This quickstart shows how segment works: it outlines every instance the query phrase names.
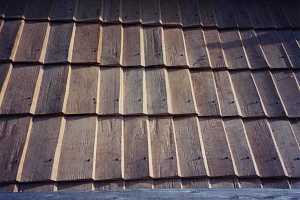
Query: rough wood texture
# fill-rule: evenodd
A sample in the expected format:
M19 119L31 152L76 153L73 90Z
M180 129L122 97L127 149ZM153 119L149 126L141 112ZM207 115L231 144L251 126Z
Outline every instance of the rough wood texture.
M228 3L228 1L226 0L215 0L214 2L213 0L215 7L215 11L217 24L219 28L236 28L237 26L236 20L235 17L235 11L233 8L234 3ZM240 2L239 4L241 4Z
M102 20L105 22L119 22L120 10L120 0L101 0L103 1L102 6Z
M100 84L99 105L99 111L97 111L101 114L109 114L118 113L122 112L121 107L122 101L121 86L123 70L119 68L100 68Z
M176 114L195 113L196 113L195 102L192 92L191 84L191 80L189 72L186 68L181 70L168 70L168 81L170 89L170 93L171 101L170 105L172 105L172 113ZM178 80L182 80L179 83Z
M164 63L163 57L162 36L162 30L164 30L160 27L145 27L143 31L144 35L144 41L145 61L145 66L150 66L163 65Z
M219 32L216 30L205 30L204 33L206 43L209 55L210 66L213 68L225 68L226 66L223 53L223 49L222 49L219 36Z
M168 25L175 24L179 24L181 23L181 19L179 7L179 3L178 0L163 0L165 1L160 1L161 16L161 20L163 24L170 24Z
M98 130L97 134L96 143L95 173L94 177L96 180L117 179L122 178L121 165L121 161L122 157L121 153L122 131L122 127L123 123L122 119L118 118L98 118Z
M203 1L199 1L200 15L201 21L203 26L208 27L215 27L216 25L215 13L213 3L213 1L207 0L201 0Z
M202 72L192 72L191 75L193 86L196 102L197 105L197 109L199 116L215 116L220 115L220 111L218 101L216 90L216 87L214 79L213 72L209 71L204 71Z
M97 99L98 79L99 67L95 66L72 66L71 68L70 81L68 91L67 103L66 108L66 112L72 114L97 113L96 112Z
M34 93L38 77L40 66L14 66L12 69L11 75L6 89L4 90L5 92L1 105L0 111L1 113L10 114L26 113L30 113L33 100ZM24 80L26 80L26 84L24 84Z
M283 104L288 116L291 117L299 117L300 115L300 90L298 85L292 73L288 71L283 71L279 72L273 72L272 75Z
M51 179L51 175L55 152L59 134L61 122L61 118L59 117L50 118L34 118L32 127L30 132L27 150L26 149L25 160L22 169L22 173L20 179L23 182L42 181L46 181Z
M94 152L94 145L96 129L96 117L70 117L66 119L65 128L63 134L63 140L61 146L59 150L60 151L58 168L56 180L74 180L91 179L92 177L93 166ZM72 165L69 164L72 163Z
M77 3L77 7L74 18L78 21L96 21L100 19L101 3L103 2L100 0L91 0L87 1L83 0L78 0Z
M99 61L98 56L100 37L100 26L97 24L77 24L76 27L72 57L72 62L79 63L94 63Z
M77 0L52 0L52 6L50 14L50 19L53 20L69 20L73 19L73 17L75 10Z
M238 106L235 95L233 91L233 88L229 72L225 71L215 71L214 74L215 81L217 94L219 102L220 110L222 116L235 116L239 114L238 110Z
M197 0L179 0L180 10L182 23L184 27L191 27L200 25L201 23L199 8L199 1Z
M26 117L22 118L15 118L1 119L0 122L0 172L1 170L0 177L0 182L7 181L15 181L17 176L18 168L21 158L23 150L30 121L30 117Z
M142 58L143 54L144 56L142 45L141 32L141 28L138 26L131 26L127 27L124 27L124 33L123 31L124 36L123 41L123 52L122 59L123 57L122 64L124 66L139 66L144 64Z
M127 23L136 23L141 21L140 18L140 0L130 0L132 1L121 0L121 14L120 19L121 17L122 22Z
M233 31L229 30L231 31L221 31L220 33L220 37L222 45L224 52L226 63L227 68L232 69L250 68L249 67L246 58L242 43L241 42L240 36L238 31Z
M0 35L0 60L8 60L13 58L16 50L16 48L14 48L15 44L16 43L17 43L21 34L20 35L20 31L22 24L22 22L20 21L7 21L2 25Z
M149 168L148 145L148 141L147 137L148 131L148 122L145 118L133 117L124 119L124 125L123 142L124 148L123 155L124 160L123 179L133 179L149 177Z
M193 29L191 30L184 30L184 34L186 47L189 66L189 67L196 68L206 68L210 67L206 45L204 39L204 34L202 30L200 29Z
M29 0L26 6L26 8L24 12L24 15L26 19L48 19L49 13L50 13L50 9L52 4L52 0L46 0L42 1L38 0Z
M184 177L204 176L207 175L204 164L204 158L202 150L203 150L203 143L200 138L199 132L199 128L197 118L193 117L187 118L174 118L175 136L175 141L178 158L179 176Z
M19 42L17 53L16 51L15 61L26 62L41 62L42 60L42 51L45 47L44 46L44 40L48 38L46 38L47 34L46 34L49 24L45 22L36 23L28 22L24 25L23 31Z
M122 33L123 29L121 26L117 25L113 25L111 26L103 26L102 29L102 42L100 62L103 65L120 65L121 60L121 51Z
M168 103L169 96L167 91L166 78L166 73L167 73L165 69L148 69L150 70L146 70L146 80L145 85L146 83L147 101L147 113L150 114L156 114L169 113L170 109Z
M235 17L236 21L238 27L251 28L252 28L252 24L249 16L247 10L247 4L243 3L246 1L237 0L233 0L233 5L236 18Z
M167 28L169 29L164 29L164 33L165 53L165 64L168 66L186 66L187 64L186 54L184 42L183 34L181 29L173 28Z
M160 0L141 0L141 19L143 24L156 24L160 23Z
M247 2L247 11L250 17L253 27L258 29L261 28L270 28L275 27L275 25L271 17L270 13L268 9L264 4L264 2L257 0L253 0L255 1ZM245 2L246 4L246 1Z
M229 149L225 134L225 132L222 121L218 119L200 119L199 122L201 133L201 137L203 141L203 145L208 168L208 174L213 177L222 176L234 175L232 160Z
M10 77L10 74L9 73L12 69L12 65L7 63L8 64L0 64L0 95L2 90L4 91L5 86L4 86L5 84L5 79L6 81L7 77Z
M240 108L242 116L262 116L265 114L264 113L258 93L252 77L250 72L243 71L245 72L237 72L231 73L231 78Z
M71 37L73 32L74 24L72 23L64 23L60 24L51 24L51 27L46 51L44 63L55 63L71 61L70 56L71 56L69 52L70 47Z
M227 139L232 157L235 170L235 174L240 177L244 177L255 176L256 174L254 166L253 159L251 155L250 148L248 145L247 139L245 133L244 126L242 120L238 119L231 119L233 120L228 120L224 121L225 132L227 137Z
M244 121L246 133L250 146L255 161L259 176L264 177L275 177L284 175L283 169L281 164L276 150L275 145L272 139L270 131L267 124L267 120L252 120L250 121Z
M150 160L152 168L151 167L150 172L151 177L157 178L166 177L172 177L178 175L177 168L177 159L175 145L174 136L174 132L173 123L171 118L150 118L149 121L150 147L151 145L150 151L151 149L150 156Z
M63 111L63 106L66 88L66 84L69 71L69 66L64 66L66 65L61 66L59 65L57 66L44 66L43 71L43 76L40 89L35 112L36 113L40 114L59 113Z

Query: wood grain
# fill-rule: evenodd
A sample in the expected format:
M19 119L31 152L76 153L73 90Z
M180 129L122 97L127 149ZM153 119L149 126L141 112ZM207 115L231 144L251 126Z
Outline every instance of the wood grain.
M117 25L112 25L110 26L103 26L102 29L102 44L100 62L103 65L120 65L121 60L121 51L122 33L123 29L121 26Z
M2 114L11 114L30 113L33 100L34 93L38 77L40 69L40 66L14 66L11 73L10 78L8 82L7 88L5 90L4 96L2 101L0 110ZM26 84L24 84L24 80L26 80Z
M139 117L134 117L130 118L124 118L124 127L123 140L124 150L123 155L124 161L123 178L127 180L130 179L135 179L149 177L149 168L148 145L148 141L147 137L148 131L148 122L145 118Z
M74 16L77 21L96 21L100 19L101 3L103 2L100 0L91 0L87 1L83 0L78 0L77 3L77 8L75 13Z
M203 1L199 1L200 16L201 20L203 26L208 27L216 27L216 19L215 12L214 8L213 1L207 0L201 0Z
M128 1L124 0L121 0L121 21L124 23L136 23L141 21L140 14L140 0L132 0Z
M99 114L108 114L121 113L122 111L122 98L121 89L122 79L123 70L119 68L100 68L100 82L99 103Z
M97 24L77 24L76 27L72 57L72 62L79 63L94 63L99 61L98 57L99 51L100 26Z
M181 19L179 7L179 3L178 0L162 0L164 1L160 1L160 5L161 17L162 24L166 24L170 25L175 24L181 24Z
M195 113L196 113L195 102L192 91L190 74L189 70L185 69L181 69L183 70L168 70L168 81L170 92L170 103L171 101L170 105L172 105L172 113L176 114ZM179 83L178 80L182 80Z
M265 3L258 0L254 0L256 1L247 2L247 10L251 20L251 22L254 28L258 29L261 28L270 28L275 27L275 25L271 17L270 13L268 9L264 4ZM246 1L245 2L246 4Z
M122 59L123 57L122 64L124 66L137 66L144 65L142 58L143 54L142 42L141 35L141 28L138 26L127 26L129 27L124 27L124 33L123 31L124 36L123 41L123 46L122 53L123 51Z
M15 181L17 174L19 165L23 151L24 146L27 133L29 127L30 119L28 116L23 118L8 118L0 120L0 136L1 134L0 141L0 181L2 182L11 181Z
M235 12L233 8L234 3L230 3L226 0L215 0L214 2L215 14L218 28L236 28L237 26L236 20L235 17Z
M29 138L28 145L22 170L22 175L21 173L20 181L24 182L41 181L46 181L51 179L51 175L55 152L59 134L61 122L61 117L55 117L51 118L47 117L45 118L34 118Z
M149 118L149 130L151 151L151 155L150 160L152 168L150 169L151 173L151 177L156 178L169 177L173 177L178 174L177 167L177 160L174 137L174 132L173 123L171 118Z
M93 166L94 152L94 145L96 129L96 117L66 117L66 123L63 135L63 139L62 144L60 151L59 161L57 175L56 180L60 181L67 180L74 180L91 179L92 177Z
M204 158L202 150L203 150L203 144L200 140L199 129L197 118L193 117L189 117L187 118L174 118L175 138L175 142L176 146L179 172L179 177L188 177L203 176L207 175L204 164Z
M96 140L96 149L95 168L95 172L94 179L98 180L117 179L122 178L121 163L122 157L121 153L122 131L123 122L122 119L113 117L115 118L98 118L98 131Z
M103 1L102 8L102 18L103 22L111 22L109 23L115 22L119 22L120 10L120 0L101 0Z
M40 114L59 113L63 111L64 96L65 97L67 79L69 71L69 66L63 65L64 66L57 65L55 66L44 66L43 71L43 76L40 89L35 112L36 113Z
M204 38L204 34L202 30L200 29L192 29L190 30L184 30L184 35L186 47L189 66L189 67L194 68L206 68L210 67L210 66L207 49Z
M44 47L44 39L45 41L47 35L46 33L49 25L45 22L40 22L36 23L30 22L26 22L28 23L25 23L24 27L19 43L17 53L16 51L15 61L26 62L42 62L41 57L42 51Z
M188 27L199 26L201 23L199 8L199 1L197 0L179 0L180 10L183 27Z
M163 29L159 27L145 27L143 31L144 35L144 41L145 61L145 66L150 66L163 65L164 63L163 54L163 50L162 43L163 45L162 37L162 33Z
M147 113L150 114L156 114L169 113L170 107L169 109L168 101L169 97L167 92L166 77L166 73L167 73L165 69L148 69L150 70L146 70L146 80L145 85L146 83L147 101Z
M10 77L10 73L12 69L12 65L7 63L5 64L0 64L0 95L2 90L3 92L6 88L6 79L7 81Z
M223 122L219 119L199 119L199 123L201 132L201 137L203 141L204 152L207 163L208 171L208 175L212 177L227 176L234 175L234 172L232 160L230 152L226 138L225 131L223 126Z
M252 28L252 24L250 18L250 17L247 11L247 5L244 0L243 1L239 0L233 0L233 4L232 4L234 8L236 22L238 27L241 28Z
M52 0L52 6L50 14L50 19L53 20L72 20L73 18L76 6L77 0Z
M51 27L48 41L47 46L44 63L50 63L69 62L71 61L70 56L70 47L71 37L73 32L74 24L72 23L64 23L60 24L51 24Z
M141 0L141 18L142 24L159 24L160 22L160 0Z
M97 98L98 80L99 66L72 66L71 69L70 82L70 86L68 90L68 94L66 108L66 113L75 114L96 113Z

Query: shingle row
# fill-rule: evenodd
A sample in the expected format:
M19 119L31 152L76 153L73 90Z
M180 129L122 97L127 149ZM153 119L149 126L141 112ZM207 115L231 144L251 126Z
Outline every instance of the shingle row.
M123 23L125 24L138 23L154 25L160 24L167 25L177 25L187 27L197 26L227 28L237 27L242 28L275 28L300 27L299 13L297 8L300 6L298 0L286 2L276 0L271 2L255 0L254 1L238 0L137 0L128 1L124 0L90 0L87 2L84 0L46 0L42 1L36 0L12 0L10 1L2 0L1 3L0 15L7 19L19 19L21 18L29 20L55 20L60 21L64 20L87 21L100 21L104 23Z
M68 114L79 114L96 113L102 115L122 114L127 115L167 115L172 114L176 115L193 114L200 116L212 116L273 117L300 117L300 111L299 72L292 72L287 70L273 71L236 71L232 72L224 71L191 71L187 69L176 69L154 68L150 69L136 68L128 68L124 69L119 67L109 68L88 65L80 66L59 65L47 66L16 65L2 64L1 82L0 114L22 114L26 113L43 114L63 113Z
M300 68L300 31L284 30L277 31L231 30L225 30L219 31L215 29L209 30L203 30L199 28L193 29L169 28L113 25L103 26L94 23L90 24L59 23L33 22L25 22L17 20L18 21L6 21L2 23L0 31L0 60L4 61L25 62L34 62L50 64L57 63L96 63L106 66L156 66L161 65L171 67L210 68L244 69L273 68Z

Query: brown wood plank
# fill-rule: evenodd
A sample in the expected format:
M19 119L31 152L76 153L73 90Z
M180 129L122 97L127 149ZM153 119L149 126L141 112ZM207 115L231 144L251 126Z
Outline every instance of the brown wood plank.
M168 70L168 80L170 92L170 105L172 105L172 113L176 114L195 113L196 113L195 102L192 91L191 81L190 74L189 70L185 69L181 69L183 70ZM178 80L182 80L179 83Z
M123 51L122 60L122 65L125 66L137 66L144 65L144 59L142 59L143 53L141 34L141 27L139 26L127 26L129 27L124 27L123 38L123 46L122 53Z
M231 73L231 78L236 96L237 98L241 113L242 116L247 116L245 117L254 116L264 116L264 113L260 98L258 94L257 90L250 72L246 71L242 71L244 72L235 72Z
M232 6L234 7L235 17L236 15L235 19L238 27L241 28L252 28L252 24L249 16L247 10L247 1L243 0L233 0Z
M215 14L218 28L236 28L237 26L237 25L235 17L235 12L233 8L234 3L232 2L229 3L227 0L214 0Z
M72 66L71 69L70 80L66 108L66 113L73 114L96 113L97 98L98 80L99 66Z
M177 28L165 28L164 31L165 55L165 64L168 66L174 66L172 67L179 66L186 66L187 64L184 41L182 30Z
M63 138L62 143L60 149L60 154L58 158L59 160L57 172L55 179L59 181L68 180L74 180L91 179L92 177L93 166L94 152L94 145L96 129L96 117L66 117L65 128L63 134Z
M123 95L124 101L123 100L124 109L124 113L127 114L136 114L145 113L145 107L146 109L145 100L145 84L144 86L145 80L144 82L145 78L144 70L139 68L140 69L124 69L124 74L123 91L124 97Z
M300 47L298 42L297 44L297 33L289 30L281 30L277 32L283 45L286 52L291 63L293 68L300 68Z
M123 178L127 180L129 179L133 179L149 177L149 168L148 145L148 141L147 137L148 131L148 122L146 118L138 117L134 117L130 118L124 118L124 125L123 142L124 148L123 155L124 161Z
M48 19L48 18L50 11L52 3L52 0L46 0L42 1L38 0L29 0L26 6L25 10L24 15L26 19L37 19L39 20L44 19Z
M202 24L205 27L216 27L216 19L215 12L214 8L213 1L209 0L202 0L200 1L199 2L200 16Z
M29 113L32 111L31 108L34 96L34 93L36 86L40 69L40 66L13 66L11 74L8 83L7 88L2 92L5 92L2 100L0 112L3 114L12 114ZM24 80L26 80L26 84L24 84Z
M34 118L29 137L28 143L21 175L20 181L24 182L41 181L46 181L51 179L52 168L53 164L56 147L60 130L61 122L62 121L61 117L54 117L50 118L48 117L46 118Z
M224 51L225 59L226 64L228 69L239 69L243 68L245 69L249 68L245 54L242 42L238 31L234 31L228 30L230 31L225 30L220 32L220 36L222 47Z
M225 68L226 66L223 51L220 41L219 32L216 30L205 30L204 33L206 43L208 51L210 66L213 68Z
M179 4L181 13L181 18L183 26L186 27L200 26L201 24L200 14L199 9L199 1L197 0L179 0Z
M247 138L256 164L256 168L260 177L275 177L284 175L283 169L281 164L276 150L275 145L272 139L270 131L267 124L267 120L252 120L250 121L244 121L244 124Z
M291 117L299 117L300 115L300 90L295 78L291 72L287 71L281 71L279 72L273 72L272 75L274 81L283 104L288 116Z
M48 32L49 27L48 23L44 22L32 23L34 22L29 22L25 23L24 27L19 43L17 53L16 51L15 61L26 62L41 62L42 60L42 51L45 47L45 41L44 43L45 38L47 41L47 36L46 32Z
M103 1L102 8L102 18L103 22L110 22L108 23L116 22L120 22L119 15L120 17L120 0L101 0Z
M23 24L23 22L21 21L5 21L2 26L0 34L0 60L6 60L13 59L14 56L16 52L17 48L16 49L16 44L18 44L19 39L21 35Z
M10 76L10 73L12 69L12 65L7 63L3 64L0 64L0 95L2 90L4 91L5 87L6 89L6 85L7 81L5 80L9 80Z
M244 127L243 123L241 119L230 119L224 121L225 132L227 137L227 139L235 168L235 172L237 176L242 177L256 176L256 173L252 156L251 155L250 148L248 145L247 139L245 134Z
M222 116L234 116L239 115L238 106L236 98L234 93L233 88L231 81L229 72L227 71L215 71L214 74L215 81L217 94L219 102L220 110Z
M100 68L100 82L99 103L99 114L109 114L120 113L122 112L121 107L122 99L119 99L123 96L121 96L122 70L119 68Z
M266 71L256 71L258 72L252 73L252 75L254 80L264 107L266 112L267 116L272 117L285 116L285 113L281 102L277 92L273 81L270 73Z
M69 71L69 66L64 65L62 66L59 65L55 66L44 66L43 71L43 76L40 89L35 112L36 113L40 114L59 113L63 111L63 106L66 88L67 79Z
M150 172L151 177L156 178L169 177L173 177L178 175L177 168L177 160L175 144L174 137L174 130L172 120L171 118L150 118L149 123L150 146L151 146L150 150L150 157L151 167Z
M265 7L264 2L258 0L254 0L250 2L249 1L245 1L242 3L246 3L247 7L248 14L249 14L253 27L258 29L261 28L272 28L276 27L276 26L271 17L270 12L266 6Z
M256 31L260 44L267 61L270 68L287 68L291 67L291 65L286 54L278 36L278 34L274 31Z
M28 116L23 118L8 118L0 120L0 132L1 136L0 141L0 182L12 181L16 181L18 169L23 151L23 148L25 143L26 137L28 131L30 120Z
M199 119L200 130L201 134L201 139L203 140L203 144L205 156L207 162L208 170L208 175L212 177L227 176L234 175L234 172L232 160L230 152L226 138L225 132L222 121L219 119Z
M194 68L206 68L210 67L208 56L208 54L204 38L204 34L202 30L200 29L193 29L191 30L184 30L184 34L186 47L189 66L189 67Z
M160 9L161 13L160 14L161 16L161 20L162 24L175 25L181 24L181 17L180 15L179 4L178 0L162 0L164 1L160 1Z
M70 57L71 55L70 48L70 44L73 31L74 25L73 23L63 23L61 24L51 24L51 27L47 46L44 63L49 63L69 62L71 61Z
M273 137L280 155L281 159L286 170L287 176L290 177L299 177L300 173L300 150L294 134L290 124L289 121L283 120L278 120L274 121L269 122Z
M72 62L79 63L94 63L99 61L98 55L99 53L99 47L100 39L99 41L100 33L100 28L99 24L77 24L76 27L72 57Z
M121 53L121 47L122 33L123 29L121 26L117 25L112 25L110 26L103 26L102 29L102 44L100 62L103 65L120 65Z
M141 16L142 24L159 24L160 22L160 0L141 0Z
M26 6L28 2L28 0L21 0L23 1L17 0L10 0L12 1L8 1L7 6L5 12L5 17L8 18L15 19L20 18L24 18L24 13Z
M121 15L120 17L122 22L125 23L134 23L141 22L140 11L140 0L131 0L129 1L125 0L121 0Z
M98 129L96 141L96 147L95 170L94 180L118 179L122 178L121 163L122 156L121 153L122 131L122 127L123 123L121 118L98 118Z
M164 30L160 27L146 27L143 29L144 37L144 41L145 61L145 66L149 66L162 65L164 64L163 56L162 37L162 30Z
M201 116L213 116L220 115L220 111L217 94L216 91L216 87L214 79L213 72L209 71L199 71L195 72L191 72L191 76L195 98L196 101L198 114Z
M240 33L242 40L243 45L246 53L249 64L251 69L263 68L267 68L268 66L267 62L263 54L261 47L257 38L254 31L250 30L251 31L241 30Z
M156 114L169 113L170 109L168 103L168 97L166 82L166 73L167 73L165 69L148 69L150 70L146 70L146 82L147 102L147 113L150 114Z
M196 117L189 117L185 118L174 118L175 141L177 153L179 176L181 177L185 177L206 176L207 174L204 164L203 145L202 147L203 143L200 139L198 122Z
M88 0L90 1L82 0L78 0L77 3L77 8L74 15L76 21L98 21L100 18L101 5L102 1L100 0Z
M74 14L77 0L52 0L52 6L50 14L50 16L49 16L51 20L71 20L74 18Z

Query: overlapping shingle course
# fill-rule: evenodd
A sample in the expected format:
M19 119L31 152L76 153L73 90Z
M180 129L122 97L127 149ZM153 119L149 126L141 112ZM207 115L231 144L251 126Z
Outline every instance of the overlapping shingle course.
M109 190L130 188L251 187L299 187L300 161L300 134L299 121L300 113L299 70L300 65L299 14L290 3L257 1L253 2L216 0L212 1L184 0L169 1L165 0L137 1L120 0L66 1L50 0L42 3L35 0L8 2L1 7L0 48L0 191Z

